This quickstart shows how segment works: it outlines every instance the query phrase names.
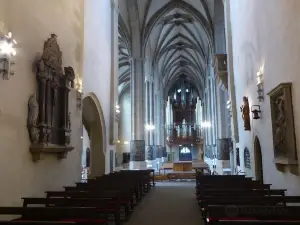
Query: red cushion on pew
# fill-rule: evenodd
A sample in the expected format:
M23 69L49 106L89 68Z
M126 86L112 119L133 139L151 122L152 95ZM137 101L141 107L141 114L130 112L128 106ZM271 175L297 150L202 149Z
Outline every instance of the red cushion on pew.
M233 221L237 220L246 221L266 221L283 222L290 221L294 222L298 222L299 221L300 223L300 220L296 219L283 219L285 220L275 219L268 220L253 218L208 218L210 222L211 221L222 221L220 220Z
M240 218L209 218L208 217L209 221L213 221L226 220L228 221L233 220L231 221L238 220L244 220L248 221L249 220L253 220L254 221L258 219L256 218L247 218L244 217Z
M95 219L78 219L74 218L76 219L64 219L59 221L62 222L76 222L81 223L79 222L86 223L98 223L102 224L107 222L105 220L97 219L93 220Z

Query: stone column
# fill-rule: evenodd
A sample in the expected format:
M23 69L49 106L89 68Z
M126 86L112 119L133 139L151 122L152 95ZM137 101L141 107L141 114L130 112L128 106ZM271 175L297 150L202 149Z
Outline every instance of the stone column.
M229 94L229 98L231 102L231 115L232 113L231 122L231 134L233 142L233 147L234 151L232 151L230 155L231 167L231 171L234 171L235 166L235 158L236 153L235 150L239 142L238 118L237 109L235 90L234 72L233 67L233 57L232 36L231 26L230 9L230 1L228 0L224 0L224 4L225 24L226 46L227 58L228 83Z
M143 64L143 60L139 58L132 58L131 63L131 123L131 134L130 153L131 157L130 158L130 164L129 169L146 169L147 165L145 159L145 148L144 125L144 99L143 101L144 93L144 83Z

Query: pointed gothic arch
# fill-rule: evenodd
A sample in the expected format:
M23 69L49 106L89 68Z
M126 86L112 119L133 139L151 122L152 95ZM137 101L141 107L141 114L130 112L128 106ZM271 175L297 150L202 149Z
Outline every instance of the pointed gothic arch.
M257 136L255 136L254 143L254 147L255 169L255 174L256 180L264 181L263 180L263 162L261 148L260 142Z
M90 139L91 155L91 172L90 177L94 177L102 175L105 173L105 167L106 131L104 116L100 103L97 97L94 93L89 93L83 98L83 103L82 118L83 124L87 131Z

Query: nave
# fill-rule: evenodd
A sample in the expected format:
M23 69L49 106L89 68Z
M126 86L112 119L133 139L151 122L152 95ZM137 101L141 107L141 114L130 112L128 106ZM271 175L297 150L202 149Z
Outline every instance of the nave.
M195 182L158 182L155 187L143 200L137 208L129 222L125 225L153 225L151 224L160 225L164 225L168 224L177 225L200 225L203 223L197 202L195 199Z

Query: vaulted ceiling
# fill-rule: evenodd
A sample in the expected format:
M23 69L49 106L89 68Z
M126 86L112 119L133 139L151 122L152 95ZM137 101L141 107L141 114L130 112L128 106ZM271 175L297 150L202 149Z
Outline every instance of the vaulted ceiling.
M205 83L206 67L214 47L213 30L213 24L214 0L121 0L119 4L119 89L120 93L130 86L130 61L132 46L132 30L129 12L132 7L138 12L138 21L139 25L143 56L150 65L153 76L158 76L164 86L166 92L184 75L189 82L194 83L200 94L203 92Z

